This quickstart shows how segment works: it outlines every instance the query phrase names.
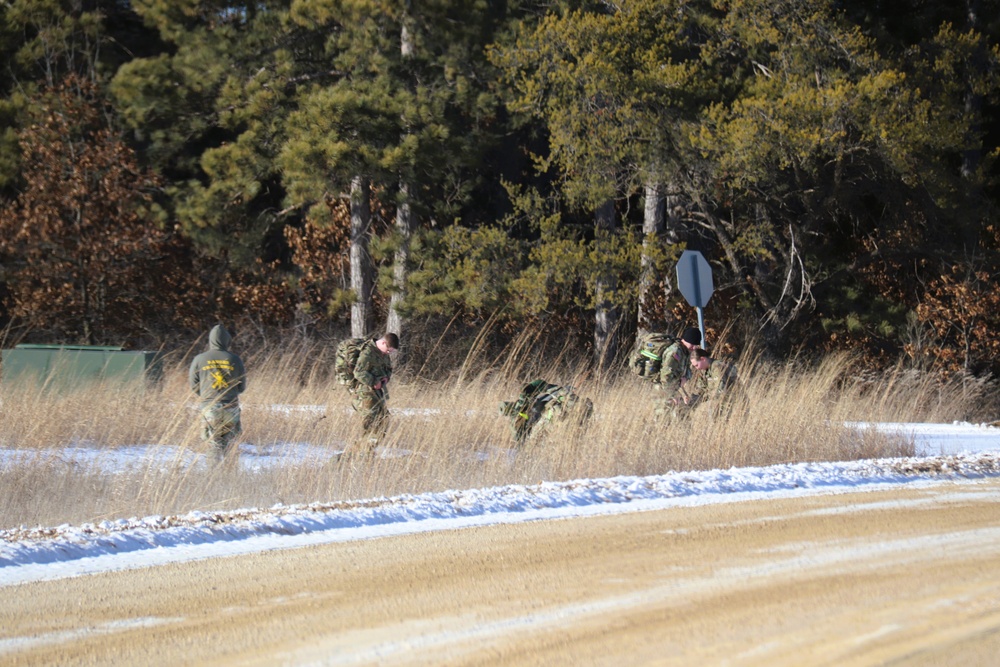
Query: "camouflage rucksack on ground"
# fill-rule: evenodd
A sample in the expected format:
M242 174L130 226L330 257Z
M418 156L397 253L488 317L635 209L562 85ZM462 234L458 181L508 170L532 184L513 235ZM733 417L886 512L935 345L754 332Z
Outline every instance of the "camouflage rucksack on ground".
M648 380L653 380L658 376L662 367L662 362L665 351L678 340L675 336L663 333L651 332L639 337L629 360L629 367L633 374Z
M558 387L541 380L535 380L524 386L516 401L504 402L501 405L501 413L508 416L519 416L520 418L533 424L537 419L539 414L530 414L538 396L549 390Z
M525 442L536 428L573 417L575 425L582 426L589 420L593 411L593 405L590 399L582 399L574 393L571 387L553 384L539 379L525 385L516 401L501 402L500 413L512 418L511 429L515 439L519 445Z
M535 400L543 406L542 419L547 422L555 420L563 420L571 416L576 417L578 423L582 425L590 418L593 410L592 402L588 399L582 399L574 392L572 387L564 386L550 385L544 392L539 394Z
M354 381L354 370L361 351L366 342L368 342L369 338L360 337L343 339L338 345L336 351L335 369L337 378L340 384L345 385L351 385Z

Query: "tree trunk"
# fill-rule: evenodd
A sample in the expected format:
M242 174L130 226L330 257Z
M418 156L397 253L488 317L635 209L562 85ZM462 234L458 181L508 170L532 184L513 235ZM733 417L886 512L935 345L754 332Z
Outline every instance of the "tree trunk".
M396 363L401 364L404 358L406 344L403 339L405 325L399 309L406 295L406 286L410 253L410 244L413 231L413 218L411 204L410 186L405 177L401 175L399 185L399 200L397 208L395 225L399 236L399 246L394 257L393 280L393 292L391 296L385 331L395 333L400 337L400 349L397 355ZM401 57L404 62L413 59L415 50L413 36L412 17L410 13L411 4L408 0L404 6L404 10L401 22L400 41ZM401 140L405 139L407 132L405 128Z
M393 281L393 291L391 296L387 321L386 331L396 333L401 338L400 347L406 345L401 341L405 327L399 309L405 297L410 253L410 245L413 229L413 224L408 185L404 182L400 183L400 200L397 206L396 220L395 224L399 237L399 246L394 256Z
M638 322L638 332L640 336L655 328L653 320L653 304L655 300L653 292L658 281L652 250L664 232L664 205L661 186L658 182L651 180L645 184L645 197L643 227L644 236L642 249L639 287Z
M675 180L665 185L663 189L663 202L665 218L664 225L664 242L668 244L676 244L680 242L681 234L681 219L680 212L683 211L684 204L681 187ZM674 278L675 270L666 271L663 277L664 297L668 303L673 297L676 287Z
M612 271L597 276L595 290L595 325L594 330L595 360L599 369L604 370L609 369L617 355L617 336L621 310L613 303L613 296L617 286L617 278ZM602 244L606 243L616 226L614 200L609 200L595 211L596 242L600 254Z
M372 294L374 279L374 269L369 250L369 238L371 218L370 201L370 185L368 180L356 175L352 180L350 198L351 224L350 268L351 274L351 288L355 295L355 300L351 309L351 336L356 337L367 336L371 331L373 324Z

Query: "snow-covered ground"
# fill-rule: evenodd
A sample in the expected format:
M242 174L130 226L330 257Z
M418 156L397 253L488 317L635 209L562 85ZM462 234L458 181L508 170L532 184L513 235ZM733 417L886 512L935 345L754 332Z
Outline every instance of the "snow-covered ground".
M154 516L73 526L21 528L0 531L0 586L183 561L435 530L445 530L503 522L507 523L648 510L772 497L832 493L931 483L943 478L964 479L1000 475L1000 428L963 423L947 424L856 424L856 428L875 428L904 435L914 441L917 457L830 463L803 463L754 468L671 473L657 476L592 479L411 495L324 504L290 505L222 512L194 512L181 516ZM85 447L67 448L58 453L59 460L98 466L110 473L148 465L151 460L197 463L199 455L186 450L148 445L118 448L112 453ZM330 451L304 443L264 449L246 445L241 451L240 465L248 470L328 459ZM0 449L0 468L16 466L35 453Z

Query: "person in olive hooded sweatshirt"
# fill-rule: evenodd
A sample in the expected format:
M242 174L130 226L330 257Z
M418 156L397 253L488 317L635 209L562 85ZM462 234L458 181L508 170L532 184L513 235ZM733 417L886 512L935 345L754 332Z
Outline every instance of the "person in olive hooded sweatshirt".
M219 324L210 330L208 349L194 358L189 370L189 380L191 388L201 399L202 433L204 440L210 444L211 451L217 461L224 459L232 443L241 434L239 395L245 391L247 384L244 366L240 357L228 349L232 338L224 326Z

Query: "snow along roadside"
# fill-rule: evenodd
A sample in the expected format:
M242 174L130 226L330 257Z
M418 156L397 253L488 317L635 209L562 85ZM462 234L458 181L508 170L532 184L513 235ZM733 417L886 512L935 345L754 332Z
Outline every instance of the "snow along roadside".
M277 505L268 509L249 509L127 519L74 526L23 528L0 531L0 586L105 571L282 548L472 526L646 510L782 496L873 490L892 485L1000 476L1000 451L956 455L838 462L782 464L774 466L671 473L644 477L620 477L497 487L303 505Z

